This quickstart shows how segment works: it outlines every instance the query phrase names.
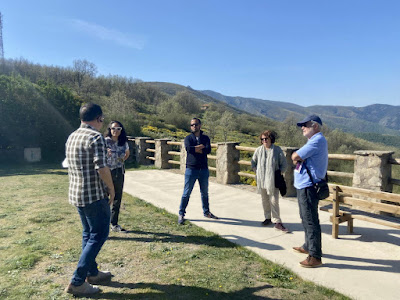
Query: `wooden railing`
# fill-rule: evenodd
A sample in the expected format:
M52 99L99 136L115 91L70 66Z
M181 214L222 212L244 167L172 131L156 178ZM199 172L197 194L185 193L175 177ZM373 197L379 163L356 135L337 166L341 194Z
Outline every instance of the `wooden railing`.
M229 143L223 144L222 150L218 150L218 144L213 143L211 148L216 149L217 154L213 152L207 156L211 163L209 167L210 171L217 172L222 179L227 177L220 172L228 172L229 176L234 176L238 179L230 180L230 183L235 182L239 182L239 177L251 178L255 179L255 175L251 170L251 163L250 158L257 148L253 147L241 146L236 143ZM360 157L369 157L375 161L380 158L382 164L400 166L400 159L396 159L391 157L390 151L356 151L354 155L350 154L328 154L329 164L330 170L327 171L329 177L343 178L335 182L352 186L353 177L359 179L364 173L364 166L357 165L357 162ZM165 149L162 155L157 152L159 148L155 141L149 138L139 137L137 138L130 138L129 140L137 145L136 148L140 153L136 153L137 160L139 157L144 165L149 160L158 165L158 160L162 161L162 168L166 168L176 166L180 166L183 171L186 157L182 157L182 142L178 141L161 141L161 149ZM391 189L390 184L400 186L400 180L389 176L391 174L386 172L385 178L382 178L381 183L378 182L374 189L378 187ZM289 166L293 166L289 156L296 148L281 146L284 151ZM226 159L227 155L224 151L233 151L234 159L229 158L229 162L218 162L218 157ZM338 170L339 164L334 163L335 160L350 162L347 166L345 164L346 172ZM285 174L285 178L289 180L289 184L293 184L293 177L290 167ZM364 182L364 187L369 185L366 178L361 178ZM375 172L379 173L378 167L373 166L367 168L373 168L377 169ZM390 162L384 160L390 156ZM164 158L165 154L168 154L165 161ZM237 167L230 167L237 163ZM330 178L330 183L335 181ZM224 150L228 148L232 150ZM353 165L349 164L353 161Z
M337 160L354 161L356 159L356 155L337 154L328 154L328 159L332 160L336 159ZM331 176L341 177L348 178L353 178L354 173L345 172L333 171L327 171L328 175ZM255 152L256 148L250 147L236 146L236 149L240 151ZM251 178L255 178L255 175L247 172L242 172L237 173L241 176ZM246 160L239 160L239 165L247 166L251 166L251 162Z
M154 153L153 156L146 156L146 158L150 160L155 161L155 156L156 150L153 148L146 148L145 152L146 151L147 152ZM154 146L155 142L154 140L146 140L145 142L148 144L153 144Z
M236 150L249 152L253 153L258 148L251 147L239 146L239 145L235 147L236 149ZM255 174L250 173L241 171L239 171L238 174L240 176L248 178L251 178L255 179ZM251 166L251 161L245 160L239 160L238 164L240 165L238 166Z
M216 165L217 157L218 156L209 154L208 153L207 157L209 160L213 160L215 163ZM208 166L209 170L216 172L217 170L217 168L216 167ZM218 148L218 144L211 144L211 148L213 149L217 149Z
M356 155L338 154L328 154L328 160L334 160L353 161L353 163L356 159ZM328 170L327 172L328 176L333 176L337 177L350 178L352 179L354 175L354 172L351 173L349 172L332 171Z
M400 179L391 178L390 180L391 184L400 186ZM396 159L394 158L390 160L389 163L393 165L400 165L400 159Z
M166 143L171 146L178 146L180 149L181 143L182 142L169 141ZM179 151L168 151L168 155L169 154L172 156L176 156L180 157L181 152ZM169 162L167 163L174 165L180 165L180 159L177 161L172 159L167 161Z

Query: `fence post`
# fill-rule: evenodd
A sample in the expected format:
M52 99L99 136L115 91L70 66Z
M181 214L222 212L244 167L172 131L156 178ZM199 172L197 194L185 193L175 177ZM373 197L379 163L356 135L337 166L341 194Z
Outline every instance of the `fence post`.
M234 142L229 142L225 143L218 143L218 147L216 153L216 179L218 183L227 184L232 184L240 182L240 177L237 173L241 170L238 162L240 158L240 151L235 148L240 143Z
M132 162L136 160L136 155L135 138L132 136L127 136L128 140L127 142L129 147L130 155L127 160L128 163Z
M156 139L155 142L155 167L162 169L166 169L170 168L170 166L168 162L168 160L172 159L168 152L171 148L171 146L167 144L168 141L172 141L169 139Z
M356 156L354 165L353 186L370 190L379 191L392 192L393 186L390 180L392 171L392 167L390 161L394 152L390 151L377 151L361 150L354 152Z
M298 148L292 147L284 147L282 146L281 148L283 151L285 155L287 163L287 169L284 173L284 176L287 187L287 192L285 196L288 197L294 197L298 194L294 186L294 170L295 166L292 161L291 157L293 153L294 152L298 150Z
M180 152L180 170L182 174L184 174L186 169L186 162L187 154L184 142L184 140L181 141Z
M146 159L147 153L146 154L146 150L148 147L147 143L146 145L146 140L151 139L150 137L135 137L135 146L136 158L136 162L141 165L147 165L151 164L150 161L151 160Z

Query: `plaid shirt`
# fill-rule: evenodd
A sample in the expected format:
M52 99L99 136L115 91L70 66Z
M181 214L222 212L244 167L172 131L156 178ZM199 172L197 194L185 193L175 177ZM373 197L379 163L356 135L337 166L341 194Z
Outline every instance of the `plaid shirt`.
M79 207L85 206L99 200L104 199L107 195L105 185L101 179L97 170L106 167L106 151L105 140L101 133L87 124L82 123L80 127L69 136L66 145L66 156L68 163L69 185L69 203Z

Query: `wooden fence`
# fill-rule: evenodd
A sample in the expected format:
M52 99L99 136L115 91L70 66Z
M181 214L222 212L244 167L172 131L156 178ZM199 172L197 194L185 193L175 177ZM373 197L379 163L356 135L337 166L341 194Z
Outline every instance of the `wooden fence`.
M392 178L392 165L400 165L400 159L392 158L393 152L387 151L373 151L364 150L360 151L355 151L354 154L328 154L329 164L335 161L345 161L352 162L353 168L353 172L348 172L337 170L328 170L328 176L335 178L346 178L351 180L351 186L370 190L391 192L394 185L400 185L400 179ZM256 148L250 147L240 146L239 143L230 142L226 143L211 144L214 153L208 155L208 159L215 162L208 168L216 173L217 181L224 184L239 183L240 177L251 178L255 178L254 174L251 170L251 164L250 159ZM156 167L163 168L171 168L178 165L183 173L185 169L186 159L186 151L184 147L183 141L174 141L167 139L153 139L146 137L128 137L136 160L140 164L149 164L154 163ZM285 154L289 168L284 174L288 187L288 196L294 195L295 191L293 187L293 165L291 159L291 154L298 149L291 147L281 147Z

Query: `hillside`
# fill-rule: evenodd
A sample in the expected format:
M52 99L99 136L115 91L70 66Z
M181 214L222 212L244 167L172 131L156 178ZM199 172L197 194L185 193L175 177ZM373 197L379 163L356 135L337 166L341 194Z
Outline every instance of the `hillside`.
M212 103L221 105L221 103L227 104L230 110L236 107L235 111L241 114L249 113L260 117L264 117L281 122L291 120L290 122L301 119L312 113L320 115L324 123L331 129L337 129L354 134L360 138L384 145L398 147L398 138L400 138L400 130L395 128L400 127L397 116L400 112L400 107L388 105L371 105L366 107L322 106L316 106L304 107L292 103L258 99L254 98L234 97L226 96L216 92L208 90L204 91L198 91L191 88L175 84L162 82L146 82L145 85L150 86L159 90L172 96L180 92L187 91L205 103Z
M225 96L213 91L205 90L202 93L253 114L262 115L280 121L284 121L290 114L299 119L309 114L314 113L320 115L324 122L332 128L338 128L344 131L353 133L366 132L393 135L400 135L400 106L396 106L377 104L364 107L330 106L316 106L304 107L291 103L251 98Z
M240 113L253 114L253 113L244 109L239 106L234 106L219 99L208 95L200 91L195 90L190 87L186 87L178 84L163 82L143 82L142 84L149 87L159 90L168 95L172 97L177 94L186 92L191 94L199 100L204 104L208 103L208 104L212 103L224 107L228 110L233 111Z
M282 102L252 98L234 97L226 96L216 92L208 90L204 90L200 92L211 97L235 107L239 107L244 110L253 114L266 116L273 119L282 121L286 119L289 115L293 114L297 117L301 118L305 114L307 114L307 110L305 108L298 105L286 102Z
M0 72L0 118L2 122L0 133L0 150L11 155L28 147L41 147L42 157L47 160L59 161L63 159L65 141L68 136L79 124L78 112L81 103L92 101L101 105L105 116L105 125L112 120L118 120L123 123L129 136L149 136L155 138L168 138L180 140L186 136L189 130L189 121L194 116L201 117L203 124L203 129L210 137L213 142L236 141L243 145L254 146L259 145L258 137L261 131L268 129L278 132L278 145L298 147L304 144L305 140L296 124L298 120L308 113L306 108L293 104L253 99L258 106L254 114L247 112L253 106L243 99L238 98L236 104L231 105L221 100L222 95L212 94L216 98L191 88L172 83L148 82L113 75L107 76L97 76L93 64L86 61L75 62L73 67L64 68L52 66L42 66L21 60L6 60ZM328 140L330 153L351 153L360 149L383 150L389 148L382 143L392 142L396 143L394 139L387 138L385 142L375 138L374 143L337 130L335 126L326 126L322 129ZM340 118L331 113L328 118L321 114L326 123L332 118ZM364 122L354 118L353 127ZM347 119L341 123L351 124ZM3 154L0 159L7 159Z

